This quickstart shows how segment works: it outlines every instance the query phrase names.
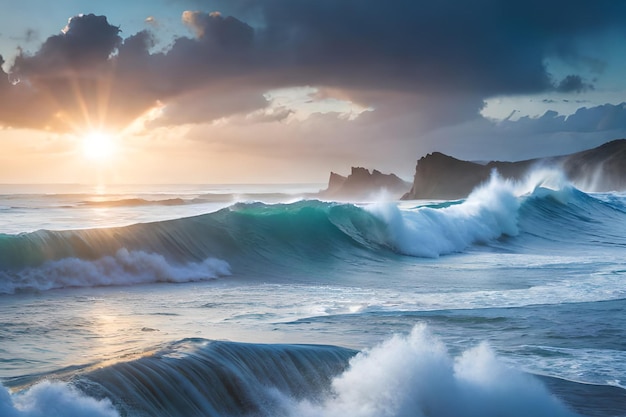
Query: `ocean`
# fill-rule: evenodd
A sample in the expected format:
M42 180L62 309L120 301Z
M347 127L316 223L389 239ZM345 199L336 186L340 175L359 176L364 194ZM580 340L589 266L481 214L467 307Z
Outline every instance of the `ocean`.
M391 201L380 194L364 202L321 201L310 194L323 187L314 185L154 186L0 185L0 417L158 416L248 416L323 417L626 416L626 193L587 193L571 185L556 172L543 171L517 183L494 176L465 199L452 201Z

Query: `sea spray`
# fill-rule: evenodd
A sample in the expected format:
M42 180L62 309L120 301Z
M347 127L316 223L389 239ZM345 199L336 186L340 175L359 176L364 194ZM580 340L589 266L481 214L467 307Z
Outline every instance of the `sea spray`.
M23 392L16 394L12 394L0 384L0 416L5 417L119 417L118 413L108 399L98 400L87 396L66 383L44 381Z
M574 187L567 178L565 174L562 170L551 167L536 167L536 168L528 172L524 179L515 182L517 195L531 194L538 188L546 188L554 190L568 189Z
M119 414L130 416L141 415L177 417L200 415L208 417L238 416L277 417L478 417L491 416L514 417L576 417L534 377L508 367L499 361L491 348L485 342L454 357L448 351L446 345L423 324L418 324L407 334L397 334L375 346L357 353L340 347L308 345L273 345L207 341L200 339L186 339L142 358L77 372L69 383L44 381L13 395L0 386L0 412L7 417L113 417Z
M396 204L388 203L375 204L366 208L387 223L389 245L399 252L409 255L427 257L433 257L462 251L474 243L485 243L504 235L514 236L518 234L517 220L520 203L515 192L515 185L511 182L503 179L494 171L489 182L473 191L463 203L438 209L423 207L411 211L399 209Z
M307 417L414 417L418 416L441 417L478 417L491 416L514 417L572 417L577 415L568 409L545 388L540 381L529 375L511 369L499 362L490 347L484 343L468 350L456 358L452 358L441 341L432 335L424 325L418 325L407 335L397 335L370 350L363 351L351 360L349 369L332 382L332 394L321 403L286 401L290 416Z
M566 204L574 198L575 188L567 178L563 171L555 168L537 167L528 173L523 180L515 182L515 191L517 196L526 196L532 198L542 198L546 197L551 198L562 204Z

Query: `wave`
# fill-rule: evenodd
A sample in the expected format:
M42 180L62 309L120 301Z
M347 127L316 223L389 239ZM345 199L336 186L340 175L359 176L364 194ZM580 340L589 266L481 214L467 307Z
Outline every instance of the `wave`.
M12 395L5 388L0 385L0 414L4 417L115 417L120 416L109 400L97 400L86 395L75 388L64 383L43 382L24 393L17 395Z
M187 339L172 344L142 358L105 366L97 365L59 375L48 375L45 380L11 394L0 386L0 411L8 417L61 416L209 416L336 416L369 417L447 416L468 417L488 415L553 417L578 415L553 395L539 379L502 364L488 345L480 344L455 357L448 352L446 346L423 325L418 325L407 335L396 335L373 348L358 352L339 347L307 345L267 345ZM601 400L604 410L613 411L623 399L623 392L605 391ZM582 396L589 394L587 386L576 384L576 390ZM588 399L585 411L592 411L598 401ZM557 380L551 380L550 386L558 391L560 385Z
M389 243L396 250L404 254L423 257L433 257L462 251L472 244L489 242L504 235L515 236L519 233L517 222L520 201L515 194L515 187L513 182L502 179L495 173L488 184L479 187L470 194L466 200L461 203L442 207L442 208L427 206L414 211L402 211L394 204L374 205L368 210L384 219L388 227Z
M196 192L191 194L187 193L157 192L150 193L146 192L125 194L95 194L91 193L45 194L11 194L2 196L5 204L0 206L0 210L21 209L33 210L54 208L71 209L98 208L133 208L153 206L157 207L201 205L217 204L222 207L239 202L264 202L270 204L292 202L317 195L312 193L264 192L227 192Z
M166 261L164 257L158 254L120 249L114 255L108 256L92 261L88 261L76 258L68 258L45 262L42 266L35 268L29 267L18 272L0 271L0 294L12 294L17 292L46 290L71 287L85 287L140 284L160 282L170 282L174 283L210 280L222 276L230 275L230 265L221 259L208 258L200 262L190 262L183 264L172 264Z
M584 247L595 246L615 247L622 248L626 247L626 236L621 232L626 226L626 198L613 195L609 197L587 194L575 188L571 185L567 184L559 188L548 188L541 186L537 186L532 193L524 197L524 204L520 207L519 216L519 226L527 237L536 238L543 242L558 243L562 247L580 246Z
M404 208L394 203L381 203L363 206L308 200L287 204L239 203L213 213L193 217L114 228L59 231L44 230L14 235L0 235L0 293L10 293L26 289L44 289L78 285L106 285L151 282L177 282L224 275L228 268L215 266L220 262L229 266L234 275L259 277L263 274L286 276L301 269L303 274L340 264L345 265L368 260L377 261L405 255L431 258L464 251L479 244L507 250L538 250L544 243L552 245L551 250L572 245L626 248L626 237L621 232L626 226L624 198L588 195L547 175L520 183L503 180L495 173L489 182L478 188L466 199L461 201ZM120 279L113 278L121 270Z
M199 196L191 198L183 198L179 197L162 199L146 199L137 197L120 199L90 200L85 200L80 202L75 206L67 206L68 208L81 207L129 207L152 206L176 206L211 203L244 202L249 201L273 203L294 200L294 196L289 194L279 193L252 193L240 194L229 193L225 194L203 194Z
M180 198L174 198L155 200L149 200L141 198L127 198L127 199L92 201L88 200L86 201L82 201L77 205L80 207L126 207L149 206L155 205L162 206L174 206L190 204L201 202L196 199L187 200Z

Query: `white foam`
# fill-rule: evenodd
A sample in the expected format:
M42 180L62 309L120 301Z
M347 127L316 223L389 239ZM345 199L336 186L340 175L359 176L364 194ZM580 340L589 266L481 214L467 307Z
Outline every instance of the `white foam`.
M348 370L333 381L331 394L319 403L299 402L284 399L288 415L303 417L313 416L334 417L417 417L421 416L438 417L450 416L461 417L497 416L508 417L563 417L576 415L550 394L540 381L530 375L519 372L502 364L487 344L482 344L465 352L457 358L451 357L443 343L431 334L424 325L418 325L406 336L397 335L370 350L362 352L352 359Z
M548 196L562 204L566 204L572 201L574 195L573 193L574 187L562 170L552 167L537 167L528 173L524 179L515 183L516 194L519 196L525 195L535 197L543 198Z
M474 243L484 243L497 238L504 234L514 236L518 234L517 220L520 203L516 195L516 186L513 182L504 180L494 171L489 182L475 189L463 203L440 209L422 207L415 210L401 210L393 203L378 203L367 208L387 223L389 244L401 253L414 256L431 257L462 251Z
M562 170L554 167L536 167L527 174L523 180L516 183L517 195L529 194L539 188L544 188L554 190L558 190L567 189L573 187Z
M108 399L98 400L87 396L65 383L44 381L23 392L12 394L0 384L0 416L5 417L119 417L118 413Z
M125 249L120 249L112 256L107 256L91 261L75 258L69 258L53 261L49 261L36 268L28 268L16 272L6 271L0 272L0 294L11 294L21 290L45 290L69 287L81 287L123 285L160 282L185 282L198 281L216 278L220 276L230 275L230 265L225 261L213 258L209 258L200 263L192 262L184 264L174 264L167 261L162 255L140 251L129 251Z

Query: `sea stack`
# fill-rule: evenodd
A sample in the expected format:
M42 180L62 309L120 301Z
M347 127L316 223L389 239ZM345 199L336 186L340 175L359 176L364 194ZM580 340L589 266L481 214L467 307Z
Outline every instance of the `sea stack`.
M375 169L371 173L368 169L361 167L351 167L351 173L347 177L331 172L327 189L320 191L319 196L323 198L330 198L340 200L367 200L372 198L378 194L385 192L389 194L391 198L397 199L405 193L410 188L410 183L404 181L394 174L385 174Z

